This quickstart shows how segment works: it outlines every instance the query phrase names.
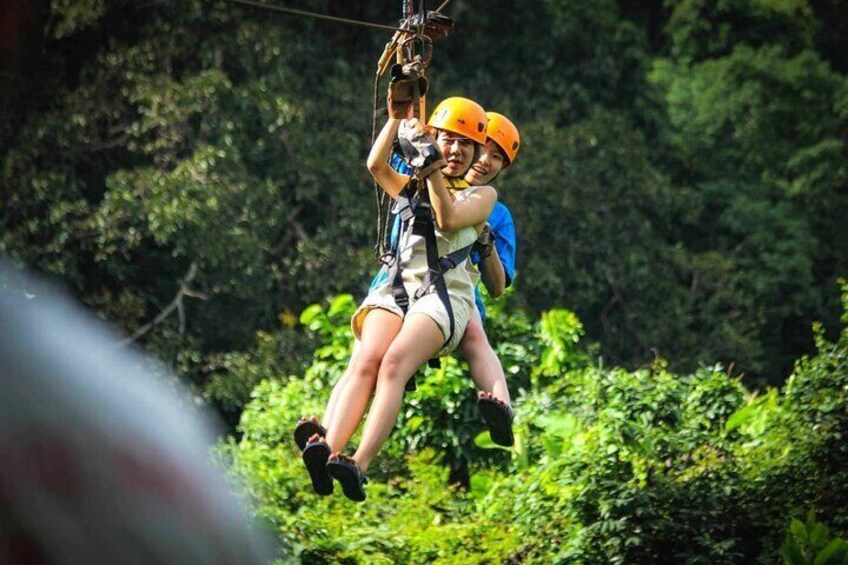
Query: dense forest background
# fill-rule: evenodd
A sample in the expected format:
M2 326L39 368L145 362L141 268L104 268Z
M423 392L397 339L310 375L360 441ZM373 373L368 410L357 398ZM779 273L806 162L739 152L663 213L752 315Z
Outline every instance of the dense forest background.
M454 2L445 11L459 23L456 33L437 43L430 72L432 100L462 94L512 118L523 134L523 151L514 166L497 180L501 198L513 210L519 239L518 275L512 292L493 307L492 337L507 365L530 447L509 455L480 448L462 366L454 362L428 375L436 383L413 402L425 420L409 415L380 472L401 474L454 510L441 514L471 524L463 536L493 536L490 559L643 562L668 553L644 540L687 540L687 531L624 536L614 513L656 509L644 524L671 519L687 497L698 496L705 515L677 517L705 536L687 561L716 563L774 555L789 516L817 507L843 533L848 525L827 493L844 493L845 447L832 451L845 426L845 350L839 279L848 272L848 3L841 0L755 0ZM63 282L83 302L193 386L198 398L221 412L235 436L219 453L255 485L258 512L273 522L291 555L364 560L352 537L343 544L309 545L328 533L312 500L285 489L304 479L294 465L264 471L253 449L266 441L264 457L293 457L278 445L297 415L321 407L323 391L343 367L349 341L342 314L363 295L375 269L376 213L373 189L364 164L372 132L374 66L390 33L273 13L220 0L9 0L0 10L0 253ZM286 6L385 24L397 23L400 1L288 1ZM430 554L392 553L394 530L378 529L386 516L374 513L370 534L388 560L435 560ZM475 522L472 508L494 488L510 493L510 503ZM518 524L551 540L569 530L570 548L527 547ZM601 478L590 486L573 483L554 501L551 481L573 472ZM783 485L805 476L797 490L756 491L775 472ZM780 467L796 432L809 441ZM520 490L522 478L536 477L538 501ZM591 386L600 381L624 391L617 401ZM650 410L639 433L620 427ZM562 512L562 524L539 525L550 512ZM561 458L583 433L580 456ZM420 492L405 512L423 512ZM826 392L806 396L798 381ZM465 488L433 494L447 481ZM427 548L445 533L413 542ZM611 459L591 462L595 447ZM760 455L779 467L757 468ZM721 546L736 535L748 544ZM673 474L696 492L670 483ZM382 508L376 484L373 508Z

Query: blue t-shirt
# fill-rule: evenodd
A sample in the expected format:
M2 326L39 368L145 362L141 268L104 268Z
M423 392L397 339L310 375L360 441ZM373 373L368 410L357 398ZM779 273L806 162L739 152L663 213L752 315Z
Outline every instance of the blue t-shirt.
M496 248L506 276L505 286L509 288L514 278L515 270L516 236L512 215L506 205L498 200L488 219ZM486 317L485 310L479 290L475 288L475 301L482 318L485 322ZM471 257L472 263L478 265L480 261L479 255L473 250Z
M495 246L506 275L506 287L510 286L514 278L515 268L516 236L512 214L504 203L498 201L488 219L494 239ZM397 154L392 154L391 165L394 169L402 174L411 175L411 170L403 159ZM371 282L369 293L376 287L385 283L389 277L386 269L381 269ZM400 217L394 216L390 236L390 244L394 244L400 232ZM483 320L486 319L485 310L479 290L475 288L475 302ZM479 265L480 257L476 252L472 250L471 258L473 265Z

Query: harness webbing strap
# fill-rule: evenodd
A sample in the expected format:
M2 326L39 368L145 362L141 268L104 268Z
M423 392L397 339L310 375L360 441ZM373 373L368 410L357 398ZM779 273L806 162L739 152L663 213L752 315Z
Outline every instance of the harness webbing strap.
M423 279L420 288L414 294L414 299L419 299L425 294L430 286L438 283L447 271L458 266L463 261L469 257L474 244L467 246L439 258L435 267L428 270Z
M434 221L427 190L420 190L421 184L413 179L396 198L392 211L401 217L400 232L383 260L394 299L405 315L410 305L430 292L434 289L446 309L449 320L449 334L444 344L448 344L452 340L455 332L455 318L444 276L446 272L462 263L470 254L473 244L439 257ZM411 234L419 235L424 238L428 270L423 278L422 283L411 299L403 282L400 254L407 246Z
M431 286L435 287L435 291L444 305L448 314L449 322L449 334L445 342L445 346L452 340L455 333L455 318L444 276L445 272L457 265L456 259L461 255L468 256L472 247L468 246L444 257L439 257L435 233L434 223L432 219L425 228L425 242L428 266L428 271L425 275L420 286L413 295L416 301L429 292Z
M415 218L418 204L417 181L411 181L404 189L396 199L392 212L400 217L400 230L384 260L388 270L388 278L392 288L392 292L395 302L401 309L405 316L411 301L403 282L400 255L403 249L407 248L409 237L413 231L411 224Z

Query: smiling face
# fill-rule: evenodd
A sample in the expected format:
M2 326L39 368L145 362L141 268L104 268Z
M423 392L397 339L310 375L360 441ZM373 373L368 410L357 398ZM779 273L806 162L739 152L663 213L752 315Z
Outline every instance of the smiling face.
M503 168L506 163L506 159L502 150L490 139L488 139L478 159L468 171L465 177L466 182L473 186L479 186L486 185L492 181Z
M474 155L474 142L467 138L444 130L439 130L436 140L438 147L447 162L447 166L442 169L442 173L448 177L463 177L469 169L472 163Z

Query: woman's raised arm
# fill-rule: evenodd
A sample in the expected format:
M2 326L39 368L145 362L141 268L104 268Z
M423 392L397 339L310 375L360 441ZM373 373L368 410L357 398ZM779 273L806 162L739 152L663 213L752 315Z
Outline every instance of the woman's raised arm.
M448 232L475 225L485 222L491 213L497 201L497 192L493 187L487 186L478 187L466 198L460 201L455 201L446 187L440 171L436 171L427 177L427 184L436 225L439 230Z
M394 141L396 137L401 120L390 118L382 129L370 151L367 161L368 170L385 192L395 199L409 181L410 177L399 173L390 166L389 161Z

